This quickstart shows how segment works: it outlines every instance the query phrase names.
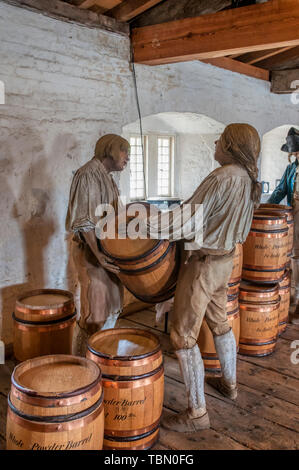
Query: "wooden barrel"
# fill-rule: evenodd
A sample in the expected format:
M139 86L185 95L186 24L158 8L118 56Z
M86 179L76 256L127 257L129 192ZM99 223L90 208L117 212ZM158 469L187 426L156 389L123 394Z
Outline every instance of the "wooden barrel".
M236 246L233 259L233 267L231 277L230 277L228 285L230 286L239 282L240 282L242 273L243 255L243 248L242 244L238 243Z
M280 302L279 299L279 288L278 284L266 285L258 285L242 281L240 287L240 294L239 298L240 308L240 330L239 353L244 355L253 356L265 356L271 354L275 349L277 341L278 331L278 319Z
M275 213L279 212L285 214L287 218L288 232L288 247L287 251L288 261L289 262L292 254L294 239L294 219L293 210L291 206L276 204L260 204L259 209L264 210L271 211Z
M290 271L286 270L286 271L279 285L280 304L279 313L279 319L278 334L279 336L286 330L289 317L290 298L291 292L291 288Z
M204 318L201 328L197 342L199 346L204 364L206 372L210 372L215 373L221 372L221 368L219 360L215 348L213 336L211 332L205 319ZM234 334L238 350L240 330L239 305L238 300L238 293L232 296L228 296L227 307L227 317L230 325Z
M283 215L274 214L259 210L254 213L251 229L243 246L243 263L242 278L247 281L262 283L270 283L277 282L282 278L287 260L288 242L288 229L286 217Z
M76 317L73 295L69 291L52 289L42 289L28 292L21 295L17 299L13 316L14 322L14 355L18 361L22 361L36 357L53 354L71 354L73 333Z
M118 276L124 285L138 300L149 303L158 303L169 299L174 295L179 267L179 250L176 243L165 240L146 239L116 238L106 238L99 241L100 249L108 256L109 256L120 269ZM119 225L124 220L124 224L128 227L134 216L125 212L125 217L121 211L116 218L115 227L116 234ZM144 214L157 214L157 209L149 204L144 203L140 204L145 210ZM132 204L126 205L126 211L128 211Z
M103 392L101 382L101 371L95 363L87 359L68 355L50 355L28 360L18 365L13 372L11 389L8 399L7 428L7 450L101 450L103 444L104 422Z
M105 419L104 442L104 449L115 450L138 450L151 448L157 440L159 431L159 424L162 411L164 391L164 375L162 354L159 342L156 336L146 330L129 328L118 328L100 331L91 336L88 341L87 357L95 361L101 367L103 378Z

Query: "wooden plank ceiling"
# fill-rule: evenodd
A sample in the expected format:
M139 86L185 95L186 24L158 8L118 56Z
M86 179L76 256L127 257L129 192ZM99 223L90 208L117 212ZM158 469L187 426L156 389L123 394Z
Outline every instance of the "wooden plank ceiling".
M74 9L85 13L92 12L100 17L116 21L118 25L125 23L130 25L135 62L151 65L157 65L190 60L201 60L216 66L264 80L269 80L273 71L280 71L297 70L299 80L299 0L101 0L49 0L48 4L67 4ZM27 4L28 0L13 0L18 3Z

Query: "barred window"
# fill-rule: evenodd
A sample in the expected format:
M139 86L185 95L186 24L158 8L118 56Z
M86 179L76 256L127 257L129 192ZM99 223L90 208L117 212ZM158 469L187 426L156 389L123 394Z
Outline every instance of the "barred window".
M142 153L141 137L130 137L130 144L131 148L130 153L130 199L145 199L144 176L144 165Z
M158 146L158 171L157 194L159 196L171 196L171 137L159 137L157 142Z

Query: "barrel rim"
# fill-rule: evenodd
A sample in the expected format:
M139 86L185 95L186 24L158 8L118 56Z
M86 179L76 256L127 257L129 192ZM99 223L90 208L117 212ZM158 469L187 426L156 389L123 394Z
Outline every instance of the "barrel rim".
M132 361L147 358L152 356L158 353L161 349L159 338L155 334L144 329L138 328L112 328L110 329L103 330L95 333L88 339L87 343L87 347L90 352L94 354L98 357L101 357L105 359L121 361ZM93 339L98 335L108 336L108 333L118 334L121 329L123 333L128 332L134 333L140 336L142 336L141 332L149 338L153 339L157 343L157 347L151 351L147 353L138 355L128 356L119 356L117 355L113 356L109 354L101 353L103 352L98 351L90 344Z
M133 442L138 440L143 439L153 434L159 429L160 425L160 419L162 418L159 418L158 422L153 429L146 432L142 434L137 435L125 436L121 436L105 434L106 430L104 432L104 439L109 441L120 442Z
M270 210L284 211L289 212L293 212L293 210L292 206L286 205L266 203L261 203L257 209L257 210L261 210L265 209Z
M34 415L30 415L21 411L12 404L9 393L8 397L8 405L11 410L19 417L23 419L37 423L54 424L65 423L79 419L81 419L91 414L98 409L102 407L104 398L104 391L102 391L100 398L92 405L88 408L79 412L63 415L55 415L51 416L43 415L45 416Z
M62 399L76 396L88 392L100 382L102 378L102 374L98 365L93 361L87 358L76 356L61 354L55 355L46 355L31 359L28 359L15 367L11 377L11 382L15 388L26 395L33 397L53 400L53 398ZM33 361L37 363L36 366L43 365L39 363L47 362L46 360L53 359L51 358L57 359L57 363L62 362L69 361L74 363L88 365L88 368L93 368L96 372L96 378L88 385L66 392L40 392L24 386L17 382L17 374L23 369L28 367Z
M31 291L26 292L18 296L16 300L16 306L23 308L27 308L33 311L36 310L47 310L65 307L70 303L74 303L74 299L73 295L70 291L57 289L36 289ZM42 294L58 294L68 296L69 300L60 303L48 305L32 306L33 305L22 303L22 299L36 295L40 295Z
M273 282L272 284L265 286L267 285L260 285L252 283L251 282L246 280L242 280L240 284L240 294L243 292L247 292L246 286L248 289L250 285L253 289L248 292L259 293L265 293L278 292L279 288L279 283L277 282ZM255 288L257 289L255 291L254 287ZM256 288L260 287L260 289Z
M75 309L75 312L70 315L47 321L40 321L42 322L34 321L24 320L17 317L14 311L12 314L12 317L15 322L20 323L25 325L40 326L49 326L64 322L66 322L76 317L77 313Z
M157 375L157 380L161 376L164 371L164 367L163 362L162 362L159 367L147 373L139 375L134 376L134 375L130 376L116 375L102 374L103 383L105 381L124 382L128 382L141 380Z

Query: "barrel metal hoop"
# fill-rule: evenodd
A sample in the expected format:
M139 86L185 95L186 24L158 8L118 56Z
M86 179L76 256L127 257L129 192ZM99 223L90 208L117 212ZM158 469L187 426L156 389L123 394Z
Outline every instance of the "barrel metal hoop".
M157 374L162 370L163 371L164 370L163 365L163 361L162 363L159 367L152 371L148 373L137 376L125 376L102 374L103 381L107 380L112 381L119 382L132 381L145 379L149 377L151 377Z
M76 317L77 314L76 309L71 315L54 320L50 321L42 322L38 322L26 320L23 320L16 317L14 312L13 311L12 316L13 320L17 322L25 325L44 326L49 326L60 323L65 322L71 319Z
M133 276L139 273L143 273L147 272L161 263L168 254L170 250L173 251L175 247L175 243L170 243L164 253L153 263L145 267L140 268L136 269L124 269L120 268L120 274L132 275Z
M277 268L268 267L270 268L268 269L261 269L258 267L254 268L249 266L253 266L252 265L248 265L244 264L243 266L243 270L249 271L260 272L279 272L285 268L285 265L281 265L281 267ZM273 280L272 283L274 283Z
M30 421L38 423L53 424L65 423L71 421L83 418L95 411L98 408L103 406L104 391L101 396L97 402L87 409L80 412L68 415L58 416L38 416L28 415L22 412L15 407L12 403L10 399L10 395L8 395L8 405L11 410L19 417L27 421Z
M243 346L265 346L269 345L274 344L277 342L277 336L266 342L256 342L256 341L245 338L239 341L239 345L241 348L241 344Z
M149 431L142 434L132 436L113 436L105 434L104 435L104 439L106 440L118 442L131 442L146 438L147 437L154 433L159 429L160 424L160 420L159 418L157 425L155 422L153 429ZM107 432L106 428L104 432Z
M100 250L108 257L114 261L122 262L122 263L126 261L139 261L146 257L151 255L156 249L160 247L160 246L165 240L162 239L157 241L157 243L149 250L141 255L136 256L134 257L122 258L116 257L107 252L103 247L99 239L97 237L97 243Z
M71 392L56 393L58 395L42 395L35 391L22 386L21 384L17 383L14 377L14 372L11 377L11 381L14 387L19 391L28 396L48 400L54 400L56 399L61 400L65 398L76 397L84 393L88 392L92 389L98 385L102 378L102 373L98 367L99 372L99 376L90 384L84 387L75 390Z
M59 398L51 397L43 397L31 396L26 393L24 393L19 390L12 384L11 391L11 395L15 396L19 400L24 403L37 407L41 407L50 408L57 406L61 407L65 407L79 404L83 401L91 399L93 397L102 389L102 385L100 380L97 385L92 389L82 394L79 394L72 397L60 399L62 398L58 397Z

